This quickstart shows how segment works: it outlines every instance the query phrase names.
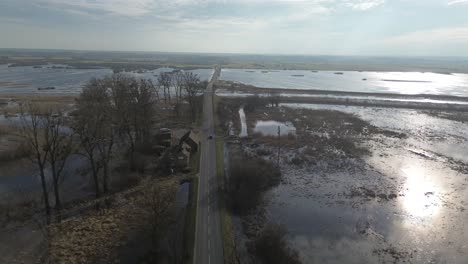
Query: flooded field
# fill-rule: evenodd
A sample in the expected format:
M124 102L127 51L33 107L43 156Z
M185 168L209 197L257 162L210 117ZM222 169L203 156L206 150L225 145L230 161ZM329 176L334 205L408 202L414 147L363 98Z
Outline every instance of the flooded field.
M0 94L21 94L30 93L63 94L77 94L81 92L81 87L92 78L100 78L112 74L112 70L107 68L83 69L77 69L63 65L47 65L37 66L15 67L9 67L5 64L0 66ZM135 72L131 73L137 77L156 80L157 76L160 72L169 72L174 69L168 68L160 68L158 69L139 73ZM199 75L201 80L206 80L212 76L213 69L199 69L191 71ZM54 89L46 89L50 87L54 87ZM43 90L38 90L39 87Z
M257 121L255 125L254 132L255 133L259 133L266 136L275 136L279 134L288 135L290 134L293 135L295 134L296 130L292 123L288 122L284 123L270 120L271 121Z
M271 222L284 225L288 231L288 241L291 247L298 252L303 263L468 263L468 228L466 224L468 192L468 124L434 116L422 111L401 109L302 104L282 104L279 108L265 107L246 113L246 124L250 137L242 139L242 146L246 152L276 162L277 141L269 139L268 135L276 135L274 129L268 129L264 136L255 132L259 123L289 124L295 128L296 137L282 138L280 164L283 179L281 184L266 193L264 208L243 219L244 224L237 227L239 232L251 232L256 226Z
M295 70L271 71L250 70L238 69L223 69L221 75L220 79L230 81L238 82L259 87L272 88L307 89L333 90L342 91L365 92L387 92L403 94L426 94L464 96L468 96L468 74L449 74L410 72L368 72L346 71L342 72L324 71L299 71Z

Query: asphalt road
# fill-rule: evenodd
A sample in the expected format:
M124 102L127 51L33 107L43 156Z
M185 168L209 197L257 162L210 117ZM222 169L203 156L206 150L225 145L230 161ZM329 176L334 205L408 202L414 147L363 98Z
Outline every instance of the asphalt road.
M208 85L204 95L202 138L200 169L200 175L198 191L196 230L194 261L195 264L216 264L224 262L219 209L218 206L218 194L216 174L216 148L214 134L213 95L213 91L212 86L219 76L220 68L216 68L214 75ZM211 134L214 139L207 139Z

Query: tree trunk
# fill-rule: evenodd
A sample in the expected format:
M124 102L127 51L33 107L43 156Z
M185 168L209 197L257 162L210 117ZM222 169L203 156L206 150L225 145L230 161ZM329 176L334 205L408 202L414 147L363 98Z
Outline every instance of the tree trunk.
M168 92L168 100L170 104L171 102L171 96L170 91L170 87L167 88Z
M53 186L54 185L55 203L55 207L57 214L57 222L61 223L61 204L59 192L58 181L54 180Z
M91 166L93 177L94 182L95 186L95 194L96 198L99 198L100 196L99 179L98 181L97 169L94 161L92 157L90 160Z
M55 166L55 163L53 163L52 165L51 163L52 170L53 184L55 200L55 209L57 213L57 221L60 222L61 220L61 203L59 190L59 186L58 178Z
M48 194L47 189L47 185L44 172L44 167L41 165L39 165L41 182L44 200L44 204L46 213L46 220L47 224L50 224L50 214L51 214L50 210L50 206Z
M103 176L103 192L106 193L108 192L108 161L104 161L103 170L104 175Z

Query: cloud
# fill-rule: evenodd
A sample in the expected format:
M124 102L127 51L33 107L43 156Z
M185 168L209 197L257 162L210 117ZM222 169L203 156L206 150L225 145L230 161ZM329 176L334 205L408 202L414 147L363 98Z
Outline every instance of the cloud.
M390 37L382 40L382 44L393 45L400 45L419 44L424 45L433 44L456 43L468 43L468 27L456 27L452 28L443 28L421 31L414 32L398 36Z
M356 10L366 11L367 10L383 5L385 2L385 0L359 0L355 1L345 1L347 2L346 5Z
M309 11L319 12L326 12L332 9L342 6L350 7L354 10L368 10L383 4L386 0L72 0L37 0L40 6L52 8L60 8L70 13L74 12L106 14L136 18L156 13L158 14L170 12L184 12L183 8L191 7L200 9L214 5L220 6L225 5L230 5L259 6L268 7L275 4L293 8L304 8Z
M147 14L156 7L158 1L150 0L79 0L70 1L66 0L39 0L38 2L47 6L45 7L54 7L64 8L68 12L82 12L82 14L89 12L101 12L107 14L117 15L131 17L137 17L142 16Z
M451 5L465 4L468 4L468 0L455 0L448 2L449 7Z

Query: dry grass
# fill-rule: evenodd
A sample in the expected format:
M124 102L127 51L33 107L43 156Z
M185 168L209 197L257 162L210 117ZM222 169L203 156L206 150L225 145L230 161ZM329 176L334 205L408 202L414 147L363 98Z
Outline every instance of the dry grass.
M139 230L146 230L147 235L150 224L146 208L142 208L142 203L148 197L145 197L146 191L154 187L167 189L173 191L178 189L173 187L178 184L178 179L172 178L167 180L146 182L137 187L133 193L122 194L115 198L112 207L98 211L94 211L90 214L77 218L68 220L51 227L52 236L50 256L53 263L118 263L119 253L126 245L129 241L129 234ZM172 196L175 200L175 192Z
M15 146L14 146L9 149L0 150L0 162L9 162L19 160L25 158L29 156L31 152L31 150L28 145L23 142L20 142L20 143Z
M31 150L23 138L19 137L19 129L11 125L5 124L0 124L0 162L9 162L21 159L27 157L31 152Z
M6 124L1 124L0 122L0 137L3 136L8 135L12 135L17 133L19 131L16 128L10 125Z
M291 134L286 135L282 135L279 140L277 136L264 135L262 134L257 132L250 135L254 140L255 138L255 142L272 146L277 146L279 142L282 148L283 147L292 148L296 148L300 146L299 143L303 144L298 140L298 138L297 137Z
M6 98L5 100L13 102L14 104L0 108L0 111L4 114L15 115L20 113L21 109L20 105L24 103L33 103L45 108L48 107L58 107L66 111L71 110L75 102L76 96L60 95L3 95L4 98Z

